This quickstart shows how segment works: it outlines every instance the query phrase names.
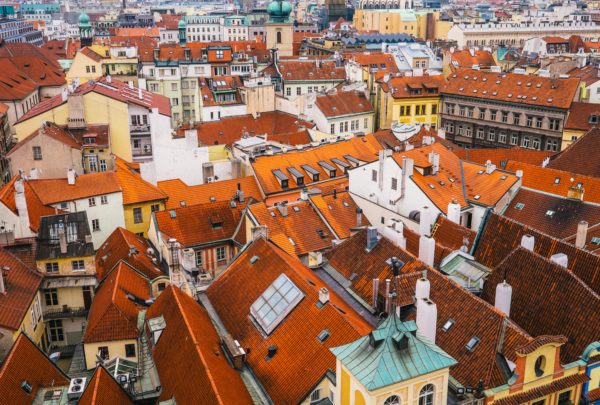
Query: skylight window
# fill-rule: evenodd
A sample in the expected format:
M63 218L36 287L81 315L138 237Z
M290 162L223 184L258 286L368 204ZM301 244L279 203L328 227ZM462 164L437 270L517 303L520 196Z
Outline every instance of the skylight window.
M476 173L480 175L484 173L484 170L480 170Z
M501 177L502 182L503 181L507 179L507 177L508 176L504 175L502 176Z
M349 203L347 201L343 201L343 205L346 207L349 207Z
M465 347L468 351L472 352L477 347L480 342L480 340L478 337L474 336L473 336L466 345Z
M545 215L552 218L554 216L555 212L556 211L551 210L548 210Z
M476 196L475 194L473 198L476 200L479 200L480 199L480 195L476 194Z
M442 331L445 332L449 331L452 327L454 325L455 321L454 319L449 319L442 327Z
M281 274L251 306L250 313L266 334L270 334L279 324L298 304L304 296L298 288L285 274Z
M600 245L600 237L594 237L591 239L591 243L596 245Z
M300 212L300 207L296 206L292 206L294 207L292 208L294 212Z
M561 177L556 177L554 181L554 184L560 184L561 179L559 178Z
M325 329L322 331L321 331L317 337L317 338L320 343L324 343L330 336L330 334L329 330Z
M523 203L518 203L515 205L515 209L522 210L525 206L525 204Z

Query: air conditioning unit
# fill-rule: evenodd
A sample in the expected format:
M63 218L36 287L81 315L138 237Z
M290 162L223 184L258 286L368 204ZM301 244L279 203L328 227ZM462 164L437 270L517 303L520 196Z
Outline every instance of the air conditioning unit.
M67 392L67 396L69 400L74 400L79 399L82 395L86 385L87 378L83 377L79 378L75 378L71 379L69 387Z
M207 183L213 183L215 180L216 179L212 176L208 176L207 179Z

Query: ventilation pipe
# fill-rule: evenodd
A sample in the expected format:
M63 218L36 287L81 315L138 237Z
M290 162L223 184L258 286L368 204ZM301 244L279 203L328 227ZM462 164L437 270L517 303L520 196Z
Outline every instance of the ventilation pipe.
M521 246L526 249L533 252L534 248L535 241L535 237L531 235L527 234L522 236L521 242Z
M512 287L504 280L503 282L498 284L496 288L495 303L495 307L507 316L510 316L510 311L512 295Z
M373 284L373 298L372 296L373 302L373 308L377 308L378 301L379 287L379 279L377 278L375 278L372 280Z
M58 233L60 249L61 254L66 254L67 252L67 242L64 224L59 222L58 227Z
M578 224L575 244L577 248L582 249L584 248L586 244L588 227L588 222L584 221L580 221Z
M69 185L75 185L76 179L76 174L75 170L71 168L72 169L68 169L67 176L67 180Z
M448 204L447 215L447 219L457 224L460 224L460 218L461 208L454 198L453 198L451 202Z

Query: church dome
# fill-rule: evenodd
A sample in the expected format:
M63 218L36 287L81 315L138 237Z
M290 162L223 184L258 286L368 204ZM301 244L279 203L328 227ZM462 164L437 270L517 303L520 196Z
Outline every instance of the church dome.
M185 29L187 24L186 24L185 20L181 19L178 24L178 28L181 29Z
M79 16L79 20L78 20L80 25L88 25L90 21L90 19L88 15L84 12L82 12Z
M267 6L267 11L272 21L277 21L281 22L283 21L287 21L292 11L292 6L290 2L282 0L274 0Z

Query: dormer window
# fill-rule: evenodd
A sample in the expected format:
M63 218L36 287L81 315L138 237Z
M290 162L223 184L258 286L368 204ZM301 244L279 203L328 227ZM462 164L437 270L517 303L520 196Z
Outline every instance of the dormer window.
M328 173L329 177L333 178L337 176L336 175L337 169L326 161L319 161L318 164Z
M298 186L300 186L304 185L304 176L300 171L293 167L291 167L287 169L288 173L294 178L294 180Z
M332 163L333 163L341 170L345 173L347 173L347 171L351 166L351 165L337 158L333 158L332 160L331 158Z
M589 117L589 123L592 124L597 124L598 122L598 115L594 114Z
M280 169L276 169L272 171L278 181L283 189L287 189L289 186L289 179Z
M312 180L313 181L319 181L320 172L316 169L306 164L302 165L301 166L301 167L309 176Z

